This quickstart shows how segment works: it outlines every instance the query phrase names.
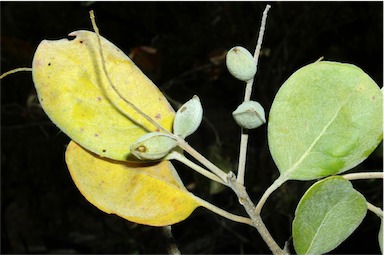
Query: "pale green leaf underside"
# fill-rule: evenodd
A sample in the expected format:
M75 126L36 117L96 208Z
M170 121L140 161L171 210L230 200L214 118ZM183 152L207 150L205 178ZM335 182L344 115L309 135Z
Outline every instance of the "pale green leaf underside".
M295 72L282 86L277 94L270 111L268 130L268 138L271 154L281 174L288 179L307 180L319 178L347 171L361 162L375 149L382 139L382 94L376 83L360 69L354 65L323 61L308 65Z
M334 249L344 241L360 224L366 214L367 206L365 198L358 192L354 189L349 181L341 177L330 177L314 184L304 195L300 201L295 213L295 218L293 222L293 240L295 251L299 254L322 254L330 251Z

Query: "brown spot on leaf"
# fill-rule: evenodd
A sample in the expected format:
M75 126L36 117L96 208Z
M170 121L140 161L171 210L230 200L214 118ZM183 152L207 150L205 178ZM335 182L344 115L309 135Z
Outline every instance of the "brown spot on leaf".
M146 152L147 148L144 146L142 145L138 147L137 146L136 151L143 153Z

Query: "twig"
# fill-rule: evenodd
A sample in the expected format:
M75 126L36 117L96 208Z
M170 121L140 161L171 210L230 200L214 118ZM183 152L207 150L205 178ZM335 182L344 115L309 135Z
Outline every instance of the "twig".
M258 203L255 209L255 213L258 214L262 213L261 212L261 210L267 199L270 195L286 181L287 181L287 178L284 176L286 175L280 175L274 182L264 193Z
M207 159L192 147L183 139L177 136L176 136L178 143L179 147L181 148L201 163L216 175L226 183L227 181L227 174Z
M243 223L252 226L254 226L253 221L249 218L248 218L241 216L236 215L228 212L212 204L207 201L200 198L196 196L194 196L196 201L202 206L215 213L223 217L233 221L236 222Z
M242 128L241 131L241 135L240 148L238 168L237 181L242 184L244 184L245 170L246 162L246 158L248 143L248 131ZM256 66L256 71L257 69L258 61L260 53L263 38L266 24L267 14L271 6L267 5L263 13L258 39L254 55L255 62ZM254 78L247 82L245 92L244 101L249 101L251 97L252 89L254 81Z
M200 166L196 164L177 151L174 151L169 154L166 157L167 160L173 160L171 159L177 160L192 169L206 177L212 180L220 183L227 186L227 184L216 175L212 173Z
M379 217L382 219L383 217L383 210L380 208L375 206L367 201L367 208L374 213Z
M263 13L262 21L261 23L258 40L256 48L254 54L254 58L257 66L261 48L263 38L266 24L267 14L269 10L272 7L269 5L267 5Z
M172 230L171 226L165 226L163 227L162 228L162 233L164 237L166 243L168 255L180 255L181 253L176 244L176 242L172 234Z
M239 159L237 180L233 173L228 174L228 183L238 197L240 204L242 204L248 214L251 218L254 226L258 231L274 255L275 254L281 255L289 253L288 251L281 249L269 232L262 220L260 214L261 209L269 195L281 185L285 181L284 177L278 178L266 191L256 207L254 205L245 189L244 183L247 150L248 144L248 131L242 128L241 135ZM264 33L266 24L267 14L271 6L267 5L264 11L259 32L259 35L254 55L256 71L261 48ZM249 101L251 97L253 82L254 84L254 78L247 82L245 92L244 101Z
M351 180L366 179L383 179L384 177L384 173L382 172L362 172L358 173L353 173L342 175L345 179Z
M239 200L239 202L245 209L247 213L251 218L254 226L258 231L263 239L266 243L274 255L275 254L281 255L288 254L284 250L280 248L269 232L262 220L259 214L255 213L256 209L247 192L246 191L244 186L237 181L234 174L231 171L228 175L228 184L236 194Z
M13 69L7 72L3 73L0 77L0 79L2 79L7 76L14 73L24 71L31 71L34 69L26 67L22 67L20 68Z
M248 144L248 140L249 136L248 131L247 129L241 128L240 148L239 157L238 167L237 176L237 181L242 184L244 184L245 173L246 163L247 152Z

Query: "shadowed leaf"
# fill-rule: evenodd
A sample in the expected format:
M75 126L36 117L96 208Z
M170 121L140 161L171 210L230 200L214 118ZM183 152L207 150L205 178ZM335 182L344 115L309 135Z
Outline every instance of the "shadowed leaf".
M177 173L169 161L163 161L155 164L147 165L125 162L104 159L84 149L72 141L68 146L66 152L66 160L71 176L77 187L86 199L101 210L107 213L113 213L132 222L155 226L161 226L170 225L181 221L188 217L199 204L195 199L193 194L189 193L183 185Z

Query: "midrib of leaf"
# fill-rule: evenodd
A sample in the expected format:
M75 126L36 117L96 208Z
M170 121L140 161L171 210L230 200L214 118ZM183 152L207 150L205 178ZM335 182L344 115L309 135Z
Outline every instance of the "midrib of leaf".
M353 93L352 93L358 85L359 84L357 84L348 97L340 106L334 115L331 119L312 143L308 148L303 154L299 160L290 168L285 172L285 176L289 179L290 176L292 172L294 172L297 167L302 163L309 154L310 153L312 149L321 138L326 131L336 118L338 115L340 111L349 100L352 97Z
M309 254L310 254L310 251L313 245L315 240L318 235L324 224L324 223L328 217L328 216L335 208L339 206L339 203L336 203L326 214L323 219L316 232L316 233L313 238L310 245L309 246L306 253Z

